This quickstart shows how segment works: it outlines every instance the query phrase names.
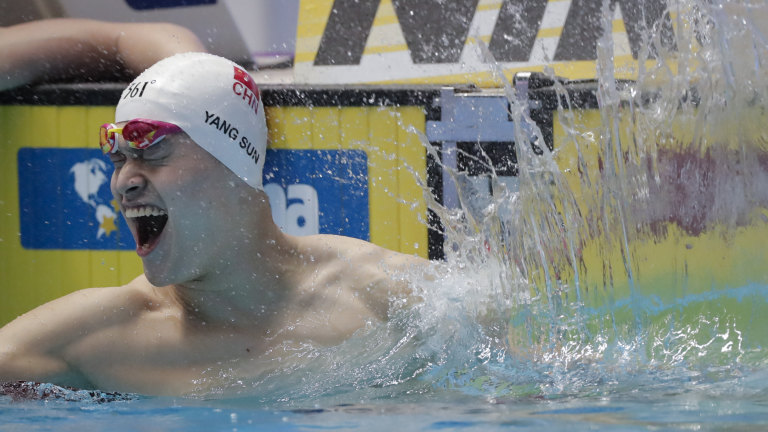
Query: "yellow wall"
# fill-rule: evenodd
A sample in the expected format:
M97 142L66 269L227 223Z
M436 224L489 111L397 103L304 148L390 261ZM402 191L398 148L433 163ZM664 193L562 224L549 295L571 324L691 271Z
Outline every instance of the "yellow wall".
M141 263L134 252L73 250L27 250L22 247L20 241L17 153L21 147L98 147L97 132L98 126L114 115L114 108L107 107L0 106L0 193L0 212L2 219L0 226L0 272L2 295L0 302L0 324L4 324L20 314L42 303L80 288L95 286L111 286L124 283L141 273Z
M0 106L0 288L0 325L40 304L80 288L123 284L141 273L141 262L133 251L66 250L29 250L22 247L20 241L17 153L22 147L51 147L96 148L96 127L113 116L113 107L57 106ZM271 107L267 109L271 148L280 149L354 149L366 151L368 161L370 241L390 249L428 257L428 246L424 192L426 181L425 148L411 127L423 132L425 127L424 107ZM694 237L670 223L666 223L666 236L631 242L631 258L635 278L633 282L640 293L658 296L660 300L671 301L683 294L669 289L685 289L689 293L767 280L763 268L768 256L762 242L768 235L768 214L761 209L751 224L724 234L716 228ZM601 118L597 110L580 110L571 113L582 134L567 139L563 120L557 112L554 120L555 158L582 214L588 217L599 192L583 188L576 161L579 148L590 175L596 176L598 148L595 143L578 137L600 136ZM615 242L596 235L581 245L578 269L582 292L599 305L607 288L616 299L629 296L630 286L624 263L626 252ZM560 276L565 281L574 276L567 267ZM765 124L765 114L757 113L755 123ZM626 135L632 128L624 123L619 129ZM609 288L606 284L606 268L610 269ZM541 285L534 276L532 287ZM624 142L633 142L628 136L622 136Z
M768 283L765 265L768 261L768 249L763 245L768 237L768 210L757 207L737 226L726 226L720 223L697 235L693 235L672 222L660 221L659 229L664 235L646 232L642 235L635 233L629 244L630 250L625 250L619 233L584 236L591 237L582 247L579 266L581 291L597 298L594 304L602 304L602 295L610 284L611 295L618 299L628 297L632 288L639 294L654 296L665 303L671 303L687 294L698 294L719 289L739 287L752 283ZM596 220L602 217L610 206L603 205L606 186L599 180L598 159L603 152L600 148L599 139L603 125L600 112L594 108L569 112L580 132L567 140L564 125L570 122L557 112L553 123L556 149L555 158L584 219ZM654 142L646 144L681 152L691 145L693 130L682 121L672 129L671 136L664 140L652 135ZM633 124L629 115L621 115L618 129L626 155L641 154L649 156L651 149L636 149L641 145L636 134L633 138ZM707 131L708 137L702 145L725 147L731 129L720 124ZM750 124L765 124L768 114L755 110L741 115L751 117ZM742 144L747 145L760 145L759 140L747 141L742 130ZM624 261L630 261L634 280L630 281ZM627 155L626 165L645 163L641 159L634 162ZM594 180L587 187L583 180L585 173ZM583 162L582 169L577 166L580 153ZM626 215L626 221L634 221L632 215ZM680 207L693 204L680 202ZM629 225L630 236L635 227ZM719 126L724 130L714 130ZM746 135L758 132L750 131Z
M353 149L366 151L368 159L369 210L371 242L393 250L427 257L426 205L423 195L423 188L416 182L417 177L426 185L426 150L415 134L407 130L411 125L423 133L425 124L425 115L422 107L383 108L379 107L325 107L317 108L295 107L273 107L268 112L268 127L270 131L270 147L278 149Z

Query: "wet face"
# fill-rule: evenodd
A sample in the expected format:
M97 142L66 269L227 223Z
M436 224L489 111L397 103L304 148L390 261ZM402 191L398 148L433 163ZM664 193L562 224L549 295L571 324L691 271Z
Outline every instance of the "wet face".
M146 276L156 286L183 283L200 279L210 272L220 271L226 251L225 247L236 224L229 223L238 210L238 190L245 184L212 156L192 141L185 133L175 133L144 150L131 149L121 139L117 151L109 156L116 167L111 180L111 188L137 244L137 253L142 259Z

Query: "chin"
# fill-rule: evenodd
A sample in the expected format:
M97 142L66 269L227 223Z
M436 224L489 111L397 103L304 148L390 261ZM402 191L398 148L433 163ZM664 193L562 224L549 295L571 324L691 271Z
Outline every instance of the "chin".
M151 262L147 259L143 259L143 263L144 273L148 281L153 285L159 287L170 285L182 282L182 281L178 272L163 265L163 263Z
M144 270L144 274L147 279L152 285L157 287L161 287L173 284L172 279L166 273L154 271L149 269L145 266Z
M167 268L159 268L156 266L147 265L145 262L144 269L145 278L154 286L161 287L172 285L183 285L200 279L200 275L196 273L192 274L187 274L183 272L177 271Z

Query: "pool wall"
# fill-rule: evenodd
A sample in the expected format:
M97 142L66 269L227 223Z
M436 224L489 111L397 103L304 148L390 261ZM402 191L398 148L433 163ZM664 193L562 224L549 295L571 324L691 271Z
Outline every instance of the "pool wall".
M266 86L262 88L271 138L264 183L269 186L276 219L286 231L302 234L317 232L356 236L396 251L437 259L445 257L442 222L427 208L430 199L446 207L456 206L452 180L441 165L467 174L472 186L492 195L487 171L462 155L478 151L480 147L510 188L518 188L516 154L506 98L500 89L417 86ZM141 273L141 263L108 189L110 167L97 148L97 126L113 119L114 106L124 85L118 84L39 85L0 94L0 325L47 301L84 287L122 285ZM714 226L697 233L667 215L652 223L658 233L632 243L629 252L613 239L595 236L580 244L575 264L557 250L547 264L557 271L565 303L571 301L576 278L585 305L599 307L640 293L667 305L684 295L767 282L763 268L768 256L761 240L768 237L768 214L758 206L740 226ZM589 213L598 191L584 189L582 174L600 175L599 149L591 139L602 135L595 81L567 81L563 83L572 111L559 111L557 94L548 80L534 76L526 82L531 117L540 129L579 207ZM690 130L682 126L673 140L658 144L679 152L681 143L691 139ZM634 143L626 117L619 128L623 143ZM547 284L542 273L530 273L532 291ZM743 113L754 117L748 124L765 124L765 112ZM713 147L726 138L712 135ZM575 127L580 134L568 134L568 127ZM627 155L638 152L629 145ZM458 148L459 157L448 157Z

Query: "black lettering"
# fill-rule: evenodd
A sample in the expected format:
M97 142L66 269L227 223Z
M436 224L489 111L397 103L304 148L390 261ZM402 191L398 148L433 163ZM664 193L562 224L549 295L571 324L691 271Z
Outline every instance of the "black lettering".
M129 95L132 88L132 87L136 84L132 83L123 91L122 99L126 99Z
M149 84L153 84L157 81L152 80L150 81L136 82L132 82L123 92L121 98L123 99L139 97L143 97L144 93L147 88Z
M414 63L446 63L459 61L469 28L479 0L393 0L394 7ZM320 43L314 65L352 65L359 64L367 41L380 0L335 0Z
M520 62L529 60L541 24L548 0L505 0L501 7L488 48L497 62Z
M459 59L479 0L392 0L404 36L414 63L456 63ZM314 65L359 65L380 0L335 0L324 30L315 60ZM546 9L547 0L504 0L488 47L497 61L528 61ZM554 61L595 60L597 41L602 33L602 0L572 0L554 57ZM620 5L633 56L637 58L644 42L643 35L658 25L662 45L671 50L676 50L673 28L664 0L610 0L611 10ZM655 47L651 47L651 55L655 57Z
M259 164L258 163L260 159L260 155L255 145L250 142L246 136L243 136L240 140L239 144L240 148L245 150L247 155L253 160L255 164Z
M477 8L478 0L394 0L392 1L414 64L427 63L455 63L459 61L466 40L470 25Z
M139 84L141 83L136 83L136 85L132 85L129 94L129 96L132 98L137 96L139 89Z
M602 0L573 0L569 9L561 36L554 57L554 61L581 60L596 60L596 53L597 41L602 33L601 12Z
M223 132L226 136L227 134L228 136L231 125L224 119L223 121L222 119L222 124L220 125L219 130Z
M660 32L660 42L664 48L677 51L673 28L670 16L666 10L666 2L663 0L619 0L624 22L633 56L636 60L644 42L643 37L644 34L651 34L651 29L658 25ZM651 55L654 59L658 53L654 46L651 46Z
M380 0L335 0L324 30L315 60L313 65L354 65L359 64L367 41Z
M233 141L237 139L239 132L237 128L236 128L229 122L225 119L221 119L221 123L218 124L219 117L217 116L215 120L217 122L218 126L217 125L218 130L222 132L229 137Z
M230 122L225 119L220 118L219 116L214 113L211 113L206 110L205 113L206 119L206 123L214 127L234 141L238 138L239 134L239 130Z
M554 61L589 60L596 60L597 42L602 34L602 0L573 0L569 9L565 24L554 57ZM616 3L620 5L633 57L637 58L643 42L643 33L652 28L661 20L661 39L663 44L674 50L674 35L669 15L664 13L666 9L664 0L611 0L611 10L615 10Z

